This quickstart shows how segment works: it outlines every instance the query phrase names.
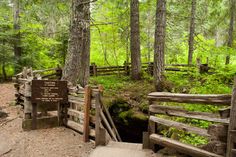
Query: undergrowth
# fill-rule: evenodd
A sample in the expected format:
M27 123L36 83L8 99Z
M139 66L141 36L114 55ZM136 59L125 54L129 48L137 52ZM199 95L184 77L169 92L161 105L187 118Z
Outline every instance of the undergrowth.
M105 89L104 94L104 101L108 107L114 104L120 104L118 103L129 105L130 108L127 109L118 113L118 116L125 125L129 125L127 120L131 117L138 118L145 118L148 116L139 113L148 113L148 102L147 97L148 93L153 92L154 88L152 81L152 77L146 74L145 74L142 81L132 81L130 77L124 76L104 76L92 77L89 82L94 85L98 85L99 84L103 85ZM228 67L220 68L211 74L200 74L196 71L190 72L185 72L167 73L166 78L169 87L171 87L171 92L176 93L206 94L228 94L232 92L233 77L236 73L236 70L231 67L227 66ZM166 136L173 138L179 137L177 139L185 143L191 144L196 146L205 144L209 141L205 138L195 134L189 133L173 128L169 128L167 129L163 129L162 133ZM189 111L208 112L212 113L216 113L222 107L218 106L201 104L167 103L163 103L163 105L174 106L181 106L185 109ZM213 123L202 120L191 119L179 117L170 117L161 115L163 117L180 122L206 129Z

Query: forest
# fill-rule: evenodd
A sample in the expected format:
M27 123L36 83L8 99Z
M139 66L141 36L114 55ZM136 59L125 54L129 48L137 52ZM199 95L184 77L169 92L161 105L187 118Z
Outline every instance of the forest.
M0 81L7 81L13 76L21 72L24 67L31 67L36 70L59 67L63 68L62 80L66 80L74 84L79 84L83 87L89 84L94 85L101 84L104 88L104 101L109 108L119 131L124 132L123 137L124 141L140 142L141 135L133 134L123 128L137 129L138 134L147 128L146 124L148 116L148 103L147 96L151 91L163 92L197 94L228 94L232 93L233 80L236 73L236 0L69 0L0 0ZM186 143L198 146L208 142L206 138L193 134L185 133L176 129L162 129L165 136L172 137ZM185 110L216 113L221 107L217 106L192 104L188 105L184 104ZM202 120L191 120L187 118L173 117L174 121L183 122L206 129L213 123ZM177 104L168 103L169 107Z

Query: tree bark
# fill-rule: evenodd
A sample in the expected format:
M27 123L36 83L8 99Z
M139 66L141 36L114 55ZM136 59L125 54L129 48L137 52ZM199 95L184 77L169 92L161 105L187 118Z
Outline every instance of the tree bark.
M130 17L131 37L130 45L131 55L131 75L132 79L137 80L141 79L141 63L140 46L140 38L139 21L139 1L137 0L131 0L130 5L130 12L131 10Z
M165 40L166 22L166 0L157 0L156 19L155 41L154 50L154 82L156 90L160 92L164 90L164 85L163 87L164 79L164 69L165 55L164 57L165 51Z
M233 44L233 34L234 28L235 12L235 8L236 10L235 6L236 0L231 0L230 9L230 21L229 28L228 37L228 41L227 46L231 48ZM224 64L228 65L230 62L230 55L227 55L226 58L226 63Z
M63 76L62 79L65 80L69 81L73 84L79 83L83 87L88 84L89 77L90 51L90 5L89 1L85 0L72 0L72 11L70 29L70 35L68 43L68 52L65 65L63 72Z
M192 0L191 16L190 23L190 27L189 42L189 47L188 60L188 64L191 65L192 63L193 54L194 50L194 40L195 26L195 22L196 6L196 0Z
M21 64L21 56L22 52L21 43L20 24L20 1L18 0L13 0L13 24L15 32L16 33L14 39L13 43L14 47L14 52L15 64L14 69L15 67L14 71L15 69L15 74L19 73L22 69Z

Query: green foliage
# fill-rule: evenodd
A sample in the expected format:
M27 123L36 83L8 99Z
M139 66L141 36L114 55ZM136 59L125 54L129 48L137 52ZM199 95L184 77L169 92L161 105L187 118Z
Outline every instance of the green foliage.
M182 133L184 134L179 134L180 136L180 141L186 143L196 146L207 144L209 142L207 138L202 137L195 134L187 133Z
M117 76L118 75L112 76L113 75L109 76L105 76L91 77L90 79L90 83L96 85L102 84L105 87L103 88L110 90L108 89L116 90L123 86L127 83L131 81L130 78L131 77Z

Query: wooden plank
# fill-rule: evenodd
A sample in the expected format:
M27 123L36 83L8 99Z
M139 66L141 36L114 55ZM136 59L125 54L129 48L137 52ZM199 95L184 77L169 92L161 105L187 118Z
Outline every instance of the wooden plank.
M110 123L112 128L113 128L119 142L122 142L122 140L118 132L118 130L117 130L115 125L109 112L105 105L101 102L102 105L104 110L109 122Z
M83 98L78 97L70 95L69 94L68 99L69 102L72 101L80 103L84 103L83 104L85 103L85 99Z
M90 113L91 101L92 91L90 86L86 86L85 89L85 97L84 112L84 125L83 129L84 127L83 134L83 141L85 142L89 142L89 129Z
M81 107L83 107L85 102L83 98L79 98L74 96L69 96L68 102L71 103L78 105ZM91 101L91 108L94 108L95 110L95 101L93 98Z
M195 147L190 145L185 144L171 139L163 137L163 136L155 134L151 134L153 135L150 135L150 139L157 144L159 144L166 147L173 148L177 151L185 154L190 155L194 157L223 157L223 156L212 153Z
M177 93L161 92L154 92L147 95L149 96L158 97L175 98L182 98L199 99L203 99L210 100L208 99L224 100L229 100L230 102L231 96L230 94L187 94Z
M175 116L188 118L195 119L204 120L212 122L224 123L227 124L229 123L229 119L224 119L220 118L220 116L216 114L203 112L196 112L188 111L177 107L169 106L155 105L151 105L149 106L149 110L151 113L158 114L165 114L171 116Z
M219 111L219 115L220 113L221 118L229 118L230 116L230 111L231 107L226 107L228 108L220 109Z
M37 128L37 104L36 103L32 103L32 130L38 129Z
M66 126L80 133L83 133L83 125L82 125L71 120L68 120L67 125ZM95 137L95 130L91 128L89 128L89 136L94 137Z
M202 136L209 137L211 136L208 134L206 129L204 129L192 126L182 123L178 122L165 119L159 118L154 116L150 116L150 120L156 123L164 125L169 127L173 127L178 129L192 133L194 133Z
M148 130L149 135L157 133L156 132L156 127L157 129L156 123L150 120L149 119ZM149 136L148 138L149 142L148 140L149 144L148 146L150 150L151 148L154 152L155 150L155 146L153 142L149 140Z
M213 124L209 126L208 129L208 134L212 135L211 136L211 140L215 140L225 142L227 142L228 126L229 125L217 124Z
M57 127L58 125L58 117L56 116L47 116L45 117L41 117L37 118L37 129L44 129L48 128ZM22 126L23 130L28 131L32 129L32 119L23 119Z
M101 69L103 70L98 69L97 73L103 73L116 72L124 71L126 69L121 68L123 69L116 68L118 69Z
M235 156L236 154L236 149L232 149L232 152Z
M234 157L231 151L233 150L231 149L236 149L236 147L234 143L234 138L235 140L236 136L235 134L231 134L229 133L233 130L235 130L236 126L236 98L236 76L234 79L234 86L233 91L231 104L230 117L230 121L228 129L227 147L227 152L226 157Z
M104 144L104 139L103 141L101 137L102 137L101 133L102 135L101 130L101 119L100 115L101 109L100 100L99 102L100 93L97 93L95 98L96 102L96 110L95 108L96 114L95 113L96 118L95 131L95 146L101 145Z
M101 118L105 125L107 130L108 130L108 131L110 135L113 139L113 140L118 141L116 136L111 127L105 116L103 112L101 110L100 114Z
M84 113L70 108L68 108L68 115L76 117L84 121ZM90 122L94 124L95 124L96 119L95 116L90 115Z
M198 103L203 104L220 105L230 105L231 99L231 95L223 94L217 95L213 95L195 94L181 94L162 92L153 92L148 95L148 98L154 101L167 102L171 102L188 103Z
M113 69L120 68L124 68L124 66L100 66L102 67L97 67L97 69Z

